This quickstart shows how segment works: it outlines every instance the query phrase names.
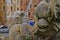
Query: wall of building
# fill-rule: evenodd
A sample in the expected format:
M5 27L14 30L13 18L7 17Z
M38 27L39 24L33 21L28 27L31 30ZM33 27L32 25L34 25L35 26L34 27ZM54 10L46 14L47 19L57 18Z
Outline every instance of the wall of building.
M29 18L33 18L33 14L32 13L34 12L35 8L40 1L41 0L33 0L31 5ZM20 3L20 8L21 6L20 10L22 11L26 11L28 5L30 1L31 0L21 0Z
M13 23L11 16L15 13L14 12L19 10L20 11L26 11L28 5L30 1L31 0L6 0L6 12L7 16L6 14L7 18L7 23L6 21L7 25L11 25L9 24ZM33 0L32 3L30 10L30 15L27 17L32 18L34 16L32 14L35 9L35 6L41 1L39 0L35 1L37 0Z
M11 26L13 23L13 18L12 17L15 12L15 11L19 10L20 12L20 0L6 0L6 5L7 3L6 8L6 12L7 16L6 14L7 22L5 23L9 26Z
M6 7L5 4L6 6L5 0L0 0L0 24L5 24L6 20Z
M12 23L13 21L12 22L12 17L11 17L14 13L14 12L19 10L20 11L26 11L28 5L30 1L31 0L0 0L0 19L1 21L0 22L4 23L8 24L7 25ZM35 7L36 7L38 3L40 3L41 0L32 0L32 3L30 7L31 7L30 10L29 14L30 13L28 16L29 19L33 18L33 13L35 9ZM4 15L4 16L3 17L3 15Z

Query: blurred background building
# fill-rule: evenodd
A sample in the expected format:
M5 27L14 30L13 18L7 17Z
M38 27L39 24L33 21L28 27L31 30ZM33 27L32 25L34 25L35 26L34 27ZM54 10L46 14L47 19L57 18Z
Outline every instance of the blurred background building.
M5 0L0 0L0 24L4 24L6 21L6 4Z
M11 24L13 22L11 17L14 13L16 11L24 11L25 12L30 1L31 0L0 0L0 5L1 3L0 8L0 23L7 24ZM28 18L29 16L29 18L33 18L33 15L32 15L35 9L35 8L40 1L41 0L33 0L31 6L30 4L31 9L30 10Z
M31 9L30 7L30 13L29 11L30 15L29 13L29 18L33 18L32 12L33 13L35 9L35 8L40 1L41 0L32 0L32 4L30 5ZM20 8L21 6L20 10L22 11L26 11L28 5L30 1L31 0L21 0L20 3Z
M20 0L6 0L6 25L10 25L14 23L13 22L12 15L13 15L15 11L19 10L20 12Z
M7 7L7 11L6 12L7 13L7 24L10 24L14 22L12 20L10 15L13 15L15 11L16 12L16 11L24 11L25 12L30 1L30 0L6 0L7 6L6 7ZM33 15L32 14L35 9L35 8L40 1L40 0L37 0L38 1L34 0L32 1L32 3L30 7L31 7L29 14L30 13L29 16L28 16L29 18L33 18ZM8 17L9 16L9 17ZM9 18L9 19L8 19Z

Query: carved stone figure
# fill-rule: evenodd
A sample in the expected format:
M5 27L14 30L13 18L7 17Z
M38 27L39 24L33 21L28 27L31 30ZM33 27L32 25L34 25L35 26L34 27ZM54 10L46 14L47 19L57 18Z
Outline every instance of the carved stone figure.
M35 14L38 20L37 21L37 25L38 29L34 32L33 32L35 39L33 40L52 40L53 38L51 37L53 37L57 34L59 30L59 26L57 26L57 22L54 20L56 20L55 13L55 8L52 7L54 6L50 6L53 4L49 5L48 3L42 2L44 3L40 3L37 7L34 14Z
M35 20L34 18L35 25L34 23L33 28L29 23L28 21L28 23L20 24L16 24L12 26L9 32L9 36L10 40L52 40L52 36L53 37L57 34L59 30L59 26L58 26L56 21L54 20L56 19L55 12L55 8L53 6L55 5L52 6L49 4L45 2L41 2L41 3L37 5L36 10L34 12L34 16ZM54 38L54 40L55 40L55 39Z

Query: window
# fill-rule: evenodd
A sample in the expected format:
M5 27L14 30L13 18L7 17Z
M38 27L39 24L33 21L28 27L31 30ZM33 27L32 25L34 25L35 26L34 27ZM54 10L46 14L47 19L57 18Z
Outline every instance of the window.
M34 5L35 8L37 5Z
M13 8L14 7L11 7L11 12Z
M5 10L5 6L3 6L3 10Z
M30 6L31 8L31 5Z
M11 4L12 2L12 0L11 0Z
M30 11L28 15L30 16Z
M16 9L19 10L19 8Z
M3 4L5 1L6 0L3 0Z

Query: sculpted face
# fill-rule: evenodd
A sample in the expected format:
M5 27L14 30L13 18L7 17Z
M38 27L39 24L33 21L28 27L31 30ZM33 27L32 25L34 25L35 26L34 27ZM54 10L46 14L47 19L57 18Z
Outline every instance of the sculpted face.
M50 9L47 3L41 3L43 4L39 4L36 9L35 13L38 20L38 24L40 27L43 26L48 26L51 21L52 21L52 17L50 11Z

